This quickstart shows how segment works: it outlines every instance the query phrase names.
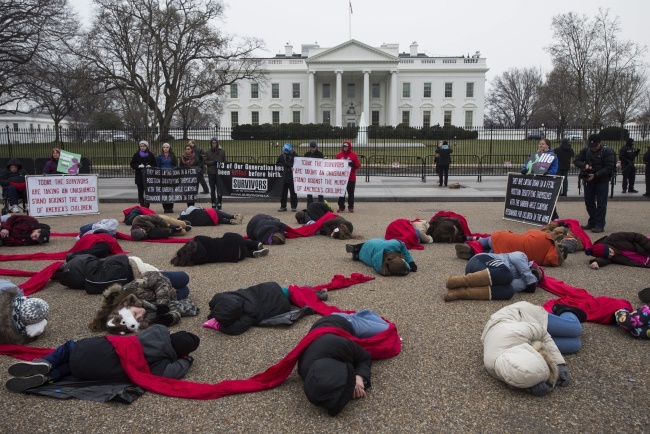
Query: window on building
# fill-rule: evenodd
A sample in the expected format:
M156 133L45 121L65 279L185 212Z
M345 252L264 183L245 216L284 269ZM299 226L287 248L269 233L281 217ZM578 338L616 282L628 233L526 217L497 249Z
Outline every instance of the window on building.
M230 87L230 98L233 99L237 99L238 97L238 85L236 84L231 84Z
M17 132L19 129L19 124L17 123L13 123L13 131Z
M292 83L292 97L295 98L300 98L300 83Z
M452 124L452 111L444 111L444 118L443 116L444 121L444 125L445 127L453 125Z
M410 125L410 111L402 111L402 123L406 125Z
M355 98L355 84L353 83L348 83L347 86L347 97L348 99L352 99Z
M300 123L300 111L293 111L292 114L292 122L296 123Z
M251 124L254 125L259 125L259 113L258 111L254 111L252 112L251 113Z
M470 82L466 83L466 97L469 98L473 98L474 96L474 84L473 82Z
M465 126L466 128L470 128L473 127L473 111L466 111L465 114Z
M424 111L423 114L423 127L425 128L429 128L431 124L431 111Z
M375 98L376 99L380 98L380 83L372 83L371 86L371 98Z
M259 98L259 87L258 83L251 83L251 97L252 99L256 99Z
M330 125L331 123L331 113L329 110L325 110L324 112L323 110L323 124Z
M403 98L410 98L410 83L403 83L403 90L402 95L403 93Z
M452 98L453 92L453 83L449 82L448 82L446 83L445 84L445 98Z
M330 83L323 83L322 88L322 96L324 99L328 99L331 98L331 87Z
M280 112L278 111L272 111L272 123L274 126L278 126L280 123Z
M231 127L233 128L237 126L238 126L239 123L238 112L234 111L236 112L231 112Z
M379 126L379 120L380 112L378 111L372 111L371 114L371 125L375 126Z
M431 96L431 84L429 81L428 83L424 83L424 88L423 97L428 98L432 97Z
M41 125L39 124L37 124L37 130L40 131L41 129Z
M32 125L30 122L30 131L33 131L34 129L33 123Z
M272 83L272 93L271 97L276 99L279 98L279 83Z

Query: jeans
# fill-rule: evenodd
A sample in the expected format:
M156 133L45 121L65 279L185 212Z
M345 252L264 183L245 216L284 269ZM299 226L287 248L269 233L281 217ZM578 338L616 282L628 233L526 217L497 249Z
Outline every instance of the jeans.
M208 174L208 183L210 190L211 202L214 203L221 204L222 202L222 195L218 193L217 184L217 174Z
M26 197L26 188L21 192L17 190L14 186L9 185L3 187L3 196L7 198L11 206L15 206L18 205L19 200L26 202L27 198Z
M572 312L564 312L559 316L549 313L548 320L547 330L558 348L562 354L572 354L577 352L581 347L581 342L579 338L582 331L582 326L577 317Z
M70 374L71 370L69 364L70 355L75 344L75 340L69 340L58 347L51 353L41 358L50 363L51 367L48 375L52 380L56 381Z
M355 191L356 181L348 181L347 187L348 205L348 209L354 209L354 205L355 201L354 196ZM338 200L339 209L345 209L345 196L341 196Z
M491 237L488 237L484 238L479 238L478 241L481 245L483 247L483 251L486 253L491 253L492 251Z
M592 183L585 183L584 194L584 200L589 217L588 226L595 227L604 228L606 223L606 216L608 196L609 186L609 181L604 182Z
M177 297L178 301L184 299L188 297L190 291L187 285L189 284L190 278L186 272L182 271L161 271L160 273L169 279L171 283L173 288L176 289Z
M514 274L505 264L501 259L496 259L489 255L485 254L475 254L468 262L465 270L466 274L487 269L492 283L490 287L492 300L506 300L512 298L515 292L512 282L514 278Z
M389 324L373 311L366 309L364 309L353 314L340 313L338 312L332 314L342 316L345 318L351 323L355 336L359 338L366 338L371 337L388 329Z

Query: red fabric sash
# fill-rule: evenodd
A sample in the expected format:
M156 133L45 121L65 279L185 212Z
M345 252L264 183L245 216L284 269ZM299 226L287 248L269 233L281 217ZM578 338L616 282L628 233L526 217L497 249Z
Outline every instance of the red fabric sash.
M164 243L182 243L184 244L194 239L192 238L169 237L171 238L153 239L145 239L136 242ZM135 241L131 236L120 232L116 232L116 238L120 240Z
M322 227L324 222L334 218L338 216L338 214L329 211L319 219L312 224L303 226L298 228L294 228L288 227L285 234L286 238L291 239L301 237L307 237L311 236L319 231Z
M546 275L538 285L547 291L561 298L549 300L543 306L548 312L552 312L553 305L559 303L581 308L587 315L587 321L603 324L610 324L614 322L614 313L619 309L624 309L633 310L632 306L627 300L601 296L595 297L586 290L581 288L570 286L562 281Z
M79 239L70 250L61 252L25 254L4 255L0 255L0 261L40 260L65 260L66 254L87 249L101 242L107 242L110 246L110 253L115 254L122 253L127 254L130 252L123 251L121 247L113 237L105 233L98 234L89 234Z
M449 217L458 219L460 223L463 230L464 235L469 236L474 236L482 238L490 236L488 234L476 233L472 233L469 228L465 217L459 214L449 211L438 211L430 220L430 221L437 217Z
M17 286L22 289L25 295L30 295L44 288L54 274L63 263L64 262L56 262L49 265L40 271L38 272L33 272L20 270L0 269L0 275L6 276L31 277L31 278Z
M131 207L124 210L123 209L123 213L125 217L126 218L130 212L134 209L140 209L141 213L141 215L149 215L156 214L156 212L148 208L137 205ZM124 221L125 220L121 221L124 222Z
M592 247L592 242L590 238L586 233L581 227L579 221L572 219L561 219L559 220L555 220L556 222L563 221L581 242L584 246L585 249Z
M205 210L213 222L214 225L218 225L219 224L219 220L218 215L216 209L210 208L206 208Z
M412 225L410 220L404 219L396 219L387 226L384 238L387 240L396 239L403 242L409 250L423 250L424 246L420 242L414 227ZM418 219L412 220L417 222Z

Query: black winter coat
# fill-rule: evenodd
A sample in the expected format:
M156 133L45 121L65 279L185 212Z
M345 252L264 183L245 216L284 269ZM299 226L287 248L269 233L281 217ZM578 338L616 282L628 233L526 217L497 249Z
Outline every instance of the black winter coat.
M588 147L584 147L574 159L574 165L580 169L584 169L586 165L590 165L595 172L596 177L591 183L609 182L610 178L616 169L616 153L610 148L601 144L601 148L597 151L593 151Z
M558 170L569 170L571 166L571 159L574 157L575 153L572 148L570 143L563 143L558 147L553 150L558 159Z
M11 158L8 163L5 170L0 173L0 185L5 186L9 186L11 182L18 183L25 183L25 176L28 174L27 171L22 168L22 165L19 160L15 158ZM10 167L12 165L17 165L19 169L15 172L11 172Z
M190 213L186 214L181 214L178 218L178 220L185 220L190 222L191 226L214 226L215 223L210 216L206 210L202 209L193 209Z
M138 167L141 164L147 166L156 167L156 156L149 151L146 157L141 157L138 151L133 156L131 161L130 166L135 172L134 176L135 178L135 184L140 185L144 185L143 176L143 169Z
M123 368L112 344L104 337L93 337L80 340L76 342L70 355L69 363L72 375L82 380L96 380L100 381L121 380L129 380ZM190 367L190 362L185 359L178 359L172 346L169 332L166 326L155 324L141 331L137 336L143 348L144 354L152 374L169 378L180 379L186 375Z
M645 265L631 259L617 252L610 259L602 258L592 258L589 263L597 262L600 268L612 263L622 265L639 267L650 268L650 239L645 235L639 233L629 232L616 232L602 238L594 242L594 244L605 244L618 250L630 251L642 255L646 256L648 260Z
M288 298L284 294L279 284L272 282L266 282L234 291L225 292L216 294L209 303L211 312L208 318L214 318L221 323L220 331L230 335L238 335L243 333L253 326L258 324L265 319L287 312L292 308Z
M312 158L316 158L323 159L324 157L323 153L321 151L317 150L313 152L311 151L309 151L304 154L304 157Z
M258 214L253 216L249 222L246 229L246 233L249 238L265 244L269 244L271 236L276 232L280 232L284 235L287 228L287 225L276 218L265 214Z
M197 245L197 250L192 256L192 262L196 265L208 263L238 262L246 257L246 241L240 234L234 233L226 233L220 238L214 238L207 236L197 236L193 238Z
M325 215L326 213L331 211L328 205L322 202L313 202L308 205L306 209L304 209L305 215L304 221L299 223L305 224L311 220L316 221Z
M89 294L100 294L113 283L126 284L134 279L133 272L127 255L122 254L114 255L101 259L89 254L81 254L75 256L68 262L64 266L63 272L56 273L55 277L60 283L69 288L74 289L84 289Z
M438 154L438 158L437 163L438 166L449 166L451 163L451 154L453 151L450 147L444 148L445 147L440 147L436 149L436 154Z
M278 166L283 166L283 178L285 184L289 184L293 183L293 173L292 169L294 164L295 159L298 155L294 150L289 153L282 153L278 158L276 164Z

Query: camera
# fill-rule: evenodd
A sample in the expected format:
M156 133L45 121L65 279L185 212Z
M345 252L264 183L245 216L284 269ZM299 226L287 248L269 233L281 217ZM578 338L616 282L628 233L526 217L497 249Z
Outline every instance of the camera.
M579 173L578 178L581 179L587 179L591 174L595 174L595 170L591 169L584 169Z

